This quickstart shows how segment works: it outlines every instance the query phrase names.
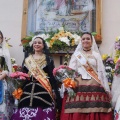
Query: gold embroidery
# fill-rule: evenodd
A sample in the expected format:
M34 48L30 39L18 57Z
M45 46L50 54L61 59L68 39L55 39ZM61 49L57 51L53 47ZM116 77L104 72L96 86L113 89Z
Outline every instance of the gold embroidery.
M34 91L35 87L35 83L33 83L31 93L30 97L31 95L30 100L30 106L32 106L33 100Z
M47 78L47 77L41 68L40 68L31 55L25 60L25 62L29 70L30 72L31 70L31 73L41 84L48 92L53 100L54 101L53 95L52 92L52 88L50 84L48 79Z
M33 97L41 100L47 104L51 106L52 106L52 104L44 99L40 97L36 96Z
M38 96L35 95L49 94L49 93L44 91L42 92L35 92L37 93L34 92L35 86L36 85L42 86L40 84L36 83L32 83L28 85L26 86L28 86L32 84L32 89L30 93L28 92L23 92L23 94L29 95L25 97L20 100L20 102L21 102L26 99L29 98L30 98L30 106L32 106L33 100L35 98L41 100L47 104L49 105L53 105L51 103Z

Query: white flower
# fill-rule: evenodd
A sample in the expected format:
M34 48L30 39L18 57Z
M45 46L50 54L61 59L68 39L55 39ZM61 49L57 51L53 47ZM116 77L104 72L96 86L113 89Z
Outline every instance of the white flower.
M50 43L46 41L47 46L50 47Z
M40 37L44 39L44 40L50 37L50 35L48 34L40 34L36 36L39 37Z
M72 38L73 37L75 41L75 45L78 45L80 41L80 39L81 37L76 34L72 34Z
M11 58L11 61L15 62L16 61L15 58Z
M52 111L52 108L47 108L42 110L47 113L47 114Z
M64 29L65 28L61 27L60 26L59 31L63 31Z
M66 37L62 37L58 39L63 42L65 42L69 47L70 45L70 40Z

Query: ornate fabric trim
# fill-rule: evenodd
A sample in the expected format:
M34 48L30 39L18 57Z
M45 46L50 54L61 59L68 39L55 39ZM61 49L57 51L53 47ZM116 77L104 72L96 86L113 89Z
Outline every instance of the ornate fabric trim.
M52 103L51 103L40 97L36 96L33 97L40 100L41 100L47 104L51 106L52 106Z
M112 111L112 109L111 108L107 109L109 108L105 108L99 107L101 108L81 108L83 109L79 108L75 108L69 109L65 109L65 113L85 113L98 112L103 112L107 113Z
M78 109L75 111L86 113L93 111L94 112L98 111L99 112L103 111L108 112L111 110L111 105L110 100L108 95L105 91L103 87L92 78L91 80L82 80L81 77L77 78L78 83L79 85L76 90L75 93L76 91L76 96L71 98L68 95L64 97L66 97L65 105L65 109L66 113L74 113L74 111L72 110Z
M22 101L27 99L30 98L30 102L29 106L32 106L33 104L33 99L38 99L42 101L51 106L52 106L52 104L46 100L38 96L38 95L49 94L46 90L46 93L45 91L41 92L34 92L35 86L38 85L41 87L42 87L40 84L36 83L32 83L32 88L33 89L29 92L23 92L23 94L27 95L27 96L21 99L20 102L22 102ZM31 85L29 82L29 85L26 86L28 86Z
M77 90L77 92L95 92L93 91L100 92L105 92L105 91L102 87L96 86L87 86L83 85L82 87L82 85L76 88Z
M47 64L46 58L44 53L41 58L42 59L35 59L35 61L39 66L42 70Z
M54 102L54 100L52 92L52 88L48 79L47 78L47 77L43 71L41 68L40 70L40 68L31 55L25 60L26 66L27 64L27 67L31 73L34 77L35 78L39 81L42 86L47 90L51 97Z
M110 108L111 107L110 103L106 102L99 101L101 102L97 101L91 101L93 102L88 101L84 102L86 101L80 102L81 101L77 102L73 102L75 103L71 105L71 103L67 103L65 106L65 109L70 108L96 108L94 107L101 108L99 107L106 108Z

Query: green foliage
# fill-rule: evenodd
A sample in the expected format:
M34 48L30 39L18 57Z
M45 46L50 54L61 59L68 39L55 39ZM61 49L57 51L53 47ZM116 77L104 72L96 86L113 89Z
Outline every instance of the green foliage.
M62 51L66 50L66 48L68 45L64 42L57 40L53 43L52 48L51 50L51 48L49 49L53 52L55 51L64 50Z
M97 35L97 32L93 32L91 33L93 36Z

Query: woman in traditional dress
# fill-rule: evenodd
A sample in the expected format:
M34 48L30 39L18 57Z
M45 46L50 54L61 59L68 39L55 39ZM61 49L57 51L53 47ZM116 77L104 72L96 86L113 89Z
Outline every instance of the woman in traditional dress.
M67 94L65 96L63 100L61 116L61 120L113 120L112 108L111 107L110 100L111 102L110 94L110 90L108 84L107 77L106 79L105 71L100 54L97 52L99 52L96 44L94 39L90 33L86 32L87 33L83 33L81 40L81 41L77 47L71 58L69 65L69 67L70 67L75 70L82 75L80 77L76 78L78 85L75 90L76 94L75 97L70 98Z
M10 119L10 115L13 113L11 113L12 109L12 105L10 101L10 96L7 83L6 80L7 82L7 77L9 73L9 71L10 73L12 69L11 66L11 60L8 48L7 49L6 44L2 33L0 30L0 120L8 120Z
M119 67L120 61L120 57L117 62L115 67L115 72L116 70L117 68L117 74L116 72L114 73L114 77L111 90L112 94L112 106L114 110L114 120L120 120L120 86L119 88L120 82L120 76L119 69L120 65Z
M29 55L25 60L23 71L31 75L30 80L27 81L23 88L23 93L19 101L18 107L19 108L15 110L11 120L47 120L55 120L55 109L56 103L55 101L59 102L59 104L57 104L57 108L60 104L60 98L57 89L57 84L55 79L53 76L52 71L54 67L54 64L52 59L49 55L48 57L48 49L46 44L44 40L39 35L34 37L33 36L32 42L33 54Z

